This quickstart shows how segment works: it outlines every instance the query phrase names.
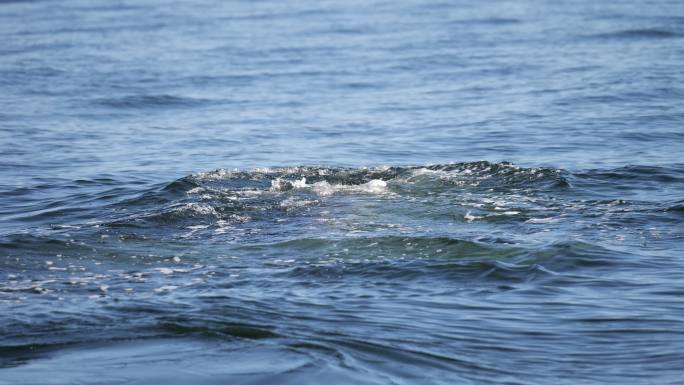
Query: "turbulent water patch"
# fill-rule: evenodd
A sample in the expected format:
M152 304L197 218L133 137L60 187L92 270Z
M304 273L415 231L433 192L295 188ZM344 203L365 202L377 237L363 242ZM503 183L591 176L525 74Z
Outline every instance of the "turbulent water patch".
M464 379L477 382L492 374L512 375L527 361L509 355L552 350L594 363L595 357L583 357L586 346L617 333L643 355L658 355L654 348L638 344L646 333L654 340L663 337L648 326L654 317L678 306L675 299L684 289L669 278L678 268L681 238L681 192L684 182L682 166L657 167L635 166L574 172L549 168L524 168L510 163L470 162L433 165L357 168L306 166L244 170L217 170L189 175L174 181L138 188L133 184L113 190L116 181L109 178L67 183L75 200L63 196L50 217L18 212L26 207L7 207L19 229L0 236L0 305L10 310L0 314L0 366L23 378L34 363L69 360L69 349L101 351L108 355L136 350L140 341L171 341L183 349L208 344L213 357L244 356L251 350L303 360L282 370L340 370L353 379L362 367L382 379L398 379L427 367L434 376L445 376L457 369ZM621 364L621 350L603 344L601 354ZM80 207L84 188L93 192L87 207ZM501 373L497 368L502 359L516 363ZM251 374L269 377L263 364ZM680 353L668 353L667 360L681 359ZM227 370L221 378L235 379L235 373ZM664 318L664 327L677 320ZM274 376L284 376L277 366Z

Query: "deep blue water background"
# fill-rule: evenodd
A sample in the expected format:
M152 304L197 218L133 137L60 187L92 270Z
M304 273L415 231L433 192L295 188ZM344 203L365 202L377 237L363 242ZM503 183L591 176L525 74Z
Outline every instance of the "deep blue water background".
M42 1L0 1L0 384L154 384L158 383L563 384L682 384L684 376L684 69L684 3L676 1L452 1Z

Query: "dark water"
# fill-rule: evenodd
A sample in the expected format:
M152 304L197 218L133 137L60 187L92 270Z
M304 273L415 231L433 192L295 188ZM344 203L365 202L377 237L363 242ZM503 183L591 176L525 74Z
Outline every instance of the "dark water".
M0 1L0 384L552 384L684 384L684 3L661 1L370 2L286 1Z

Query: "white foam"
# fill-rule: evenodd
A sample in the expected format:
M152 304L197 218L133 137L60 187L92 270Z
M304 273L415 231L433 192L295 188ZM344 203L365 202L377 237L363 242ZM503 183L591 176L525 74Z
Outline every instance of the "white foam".
M311 205L316 203L317 201L313 200L297 199L293 197L288 197L288 198L281 202L280 201L280 206L284 208L292 208L303 207Z
M469 211L464 215L464 219L468 222L472 222L472 221L484 218L483 216L478 216L472 215L470 211Z
M548 218L532 218L528 219L525 223L550 223L557 222L558 220L558 218L550 217L546 217Z
M271 182L271 186L270 191L284 191L289 189L298 188L303 188L307 187L306 178L302 177L301 179L292 181L287 180L280 178L273 179Z
M233 174L240 171L238 169L230 170L221 169L207 172L203 172L192 175L196 180L205 181L218 180L227 179L233 176Z
M154 291L159 293L162 292L167 292L172 291L178 288L178 286L170 285L165 285L158 288L155 288Z
M204 215L217 217L220 215L216 211L212 206L206 204L198 203L193 202L193 203L184 204L179 206L175 206L173 209L175 212L184 214L187 213L191 215Z
M192 230L198 230L205 229L209 227L209 225L192 225L185 228Z
M311 184L306 184L306 178L292 181L285 180L278 178L271 181L271 191L285 191L291 189L305 189L310 190L318 195L325 196L342 193L380 194L387 193L387 183L379 179L375 179L363 184L357 185L331 184L325 181L321 181Z

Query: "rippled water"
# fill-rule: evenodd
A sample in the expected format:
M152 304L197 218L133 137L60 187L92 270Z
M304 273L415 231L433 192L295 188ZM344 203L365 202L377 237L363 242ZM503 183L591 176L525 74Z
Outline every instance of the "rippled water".
M147 1L42 1L0 1L0 384L216 384L220 383L361 384L681 384L684 377L684 162L684 8L680 2L443 2Z

